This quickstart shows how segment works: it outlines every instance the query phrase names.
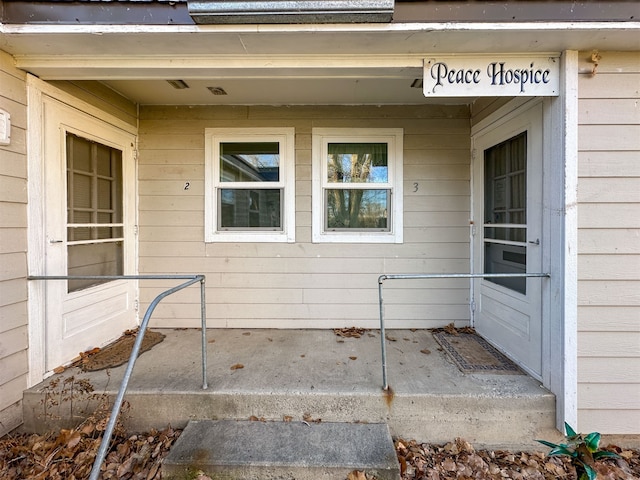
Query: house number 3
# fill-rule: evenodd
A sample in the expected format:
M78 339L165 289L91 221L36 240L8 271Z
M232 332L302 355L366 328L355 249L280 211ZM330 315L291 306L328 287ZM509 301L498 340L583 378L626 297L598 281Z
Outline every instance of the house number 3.
M414 183L413 184L413 193L418 192L419 186L420 185L416 182Z
M184 190L189 190L190 186L190 182L185 182L184 186Z

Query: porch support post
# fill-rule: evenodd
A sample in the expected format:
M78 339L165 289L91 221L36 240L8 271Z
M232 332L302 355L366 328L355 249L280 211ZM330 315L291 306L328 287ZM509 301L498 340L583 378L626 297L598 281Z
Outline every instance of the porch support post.
M557 178L564 178L563 199L564 218L560 217L564 223L558 231L565 235L562 243L562 271L560 275L555 275L555 279L564 279L564 285L559 285L561 294L562 310L560 318L551 320L562 324L552 326L551 331L562 332L558 337L552 335L550 367L552 371L558 371L562 378L552 380L552 389L556 394L556 423L559 430L564 432L564 422L568 423L579 430L578 419L578 403L577 384L578 358L577 353L578 331L578 215L577 198L578 176L578 51L566 51L562 54L560 100L556 105L560 110L560 128L555 131L562 137L554 139L562 149L562 154L564 171ZM558 380L561 385L554 385Z

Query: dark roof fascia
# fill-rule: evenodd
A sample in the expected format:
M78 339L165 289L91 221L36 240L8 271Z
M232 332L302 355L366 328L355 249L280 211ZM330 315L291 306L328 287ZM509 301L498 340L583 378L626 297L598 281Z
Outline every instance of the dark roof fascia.
M49 0L28 2L20 0L0 0L3 4L1 23L8 24L74 24L123 25L194 25L195 23L189 14L186 0L167 1L163 0L129 0L123 1L101 0L57 0L53 1Z
M590 0L576 1L554 0L515 0L503 2L496 1L470 0L461 1L451 0L420 1L406 0L400 3L396 0L396 6L394 14L394 22L402 23L455 22L570 22L627 22L640 21L640 0L608 0L600 1Z
M640 21L640 0L579 1L565 0L513 0L504 2L477 0L396 0L392 23L402 23L493 22L497 23L508 22L625 22ZM186 0L42 0L38 1L10 0L0 0L0 22L6 24L58 24L159 25L195 25L189 13Z

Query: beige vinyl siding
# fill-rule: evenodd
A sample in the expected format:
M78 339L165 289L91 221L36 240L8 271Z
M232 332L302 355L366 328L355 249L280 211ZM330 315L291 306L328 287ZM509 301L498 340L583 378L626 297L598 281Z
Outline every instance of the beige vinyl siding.
M22 423L22 392L27 386L28 359L27 354L27 230L27 178L26 133L27 118L25 73L14 68L12 58L0 50L0 108L11 114L11 141L9 145L0 145L0 437Z
M249 327L320 328L354 326L371 327L378 326L378 276L384 273L421 273L464 272L469 270L470 139L468 107L455 106L333 106L295 107L242 106L228 107L147 107L141 107L139 137L139 222L140 273L204 273L207 277L207 315L210 327ZM404 128L404 244L311 244L311 130L316 127ZM296 243L204 243L204 129L215 127L295 127ZM435 280L425 281L388 282L385 286L386 318L391 326L426 328L444 325L453 321L461 325L469 323L468 282L464 280ZM158 326L197 326L199 322L199 291L190 288L162 301L152 320ZM164 288L176 282L141 282L142 309Z
M578 247L578 419L580 430L614 434L639 433L640 429L640 53L601 52L601 59L594 74L591 52L581 52L579 84Z
M112 89L97 81L49 81L50 84L69 94L94 106L134 127L137 125L137 104L132 102L118 94Z

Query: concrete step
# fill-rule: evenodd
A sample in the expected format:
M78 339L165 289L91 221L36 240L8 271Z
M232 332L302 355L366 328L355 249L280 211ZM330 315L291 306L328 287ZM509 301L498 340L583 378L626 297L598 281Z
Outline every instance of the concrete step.
M461 436L478 447L535 449L540 447L533 439L540 438L551 439L555 432L555 397L542 389L532 386L526 389L502 388L483 394L464 392L459 394L441 393L419 395L401 392L391 398L378 389L372 388L370 392L279 392L261 391L253 392L205 390L181 391L130 390L125 396L129 409L123 419L128 432L144 432L152 428L161 429L169 425L175 428L184 428L189 420L200 419L248 421L252 416L276 422L288 417L298 422L308 416L326 423L383 423L388 425L392 436L424 442L443 443ZM64 400L50 406L51 401L61 399L64 392L55 391L47 393L35 388L25 392L23 405L25 413L24 431L40 433L61 428L72 428L94 411L102 401L112 402L116 392L96 389L100 394L93 401L79 394L72 402Z
M191 478L196 472L201 471L213 479L254 480L276 479L299 480L345 480L350 472L356 470L365 472L381 480L398 480L401 475L391 435L386 424L340 423L236 421L226 420L194 420L189 422L167 457L163 461L162 472L163 478L176 479Z

